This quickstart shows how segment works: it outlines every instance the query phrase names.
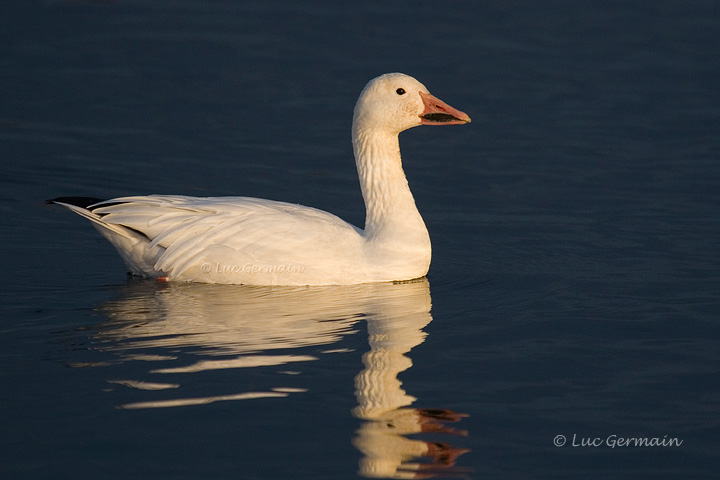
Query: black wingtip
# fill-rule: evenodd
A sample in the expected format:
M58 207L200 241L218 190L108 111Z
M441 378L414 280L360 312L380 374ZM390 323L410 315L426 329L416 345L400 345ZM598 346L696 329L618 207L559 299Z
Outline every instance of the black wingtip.
M46 204L62 203L76 206L82 208L86 208L92 205L103 201L103 199L92 197L57 197L52 199L46 200Z

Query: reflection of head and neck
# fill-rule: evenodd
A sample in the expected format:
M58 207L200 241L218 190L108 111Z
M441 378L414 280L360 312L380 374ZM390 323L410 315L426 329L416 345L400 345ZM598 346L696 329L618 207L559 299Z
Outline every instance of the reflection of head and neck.
M425 432L465 434L467 433L447 427L443 423L458 421L463 415L442 409L426 409L408 408L416 399L403 390L398 375L412 366L412 362L405 354L424 341L426 334L421 330L433 319L430 313L431 303L428 283L424 281L407 285L404 295L387 298L377 303L367 319L370 350L362 356L365 369L355 377L356 397L359 405L353 411L355 416L365 421L357 433L354 444L365 456L360 463L360 474L367 477L386 478L426 478L461 473L460 469L453 468L455 460L467 450L451 448L448 444L407 438L406 435Z
M429 284L425 279L414 282L318 287L252 287L221 285L167 284L145 281L132 281L119 300L108 302L102 309L112 321L102 326L97 336L102 350L115 353L120 362L139 360L157 366L148 372L152 380L111 380L117 384L143 390L155 400L125 403L122 408L159 408L268 397L281 397L307 390L303 388L288 388L280 375L277 384L264 389L203 397L157 397L153 391L174 388L173 393L182 391L182 384L158 382L158 375L171 374L176 380L186 374L222 369L262 367L283 365L287 374L296 373L302 362L318 360L318 346L329 345L321 354L339 352L330 345L355 332L354 327L359 320L367 320L370 349L363 357L364 369L355 378L357 406L352 413L363 422L353 443L362 452L360 475L393 478L418 478L461 473L451 465L464 451L441 443L407 438L406 435L427 432L465 434L443 425L462 416L446 410L408 408L416 400L403 390L397 376L413 364L406 353L424 341L426 334L421 330L432 320Z

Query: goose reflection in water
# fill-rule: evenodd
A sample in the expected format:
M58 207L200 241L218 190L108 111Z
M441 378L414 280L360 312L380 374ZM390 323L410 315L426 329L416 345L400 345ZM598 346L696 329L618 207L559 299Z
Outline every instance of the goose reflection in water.
M454 467L456 459L468 450L454 448L447 444L407 438L406 435L428 432L467 435L466 431L446 427L446 422L454 422L465 416L445 409L429 409L407 408L417 400L402 389L398 374L412 366L412 362L405 354L424 341L426 334L422 329L433 319L430 313L431 303L428 282L424 281L405 285L406 291L398 295L389 295L377 302L372 315L367 318L370 351L363 355L364 369L354 378L358 406L352 411L355 416L365 421L358 431L353 443L365 455L360 464L360 474L367 477L384 478L430 478L436 476L446 477L468 471ZM427 462L416 461L424 457L431 460Z
M419 478L461 476L467 471L454 465L458 457L467 451L444 443L419 439L413 434L428 433L467 435L465 431L449 427L446 423L459 421L464 415L447 410L410 408L416 399L403 390L397 375L411 366L412 362L405 354L424 341L426 334L422 329L432 320L429 283L424 279L412 282L318 287L255 287L190 284L165 284L144 280L132 280L123 297L105 304L101 309L112 320L102 326L96 336L101 350L114 353L120 362L136 360L162 363L162 368L149 369L152 374L179 374L221 369L283 365L319 360L316 355L286 353L291 349L328 345L327 353L336 352L330 347L345 335L354 333L357 321L367 320L370 350L363 357L364 368L355 378L357 404L352 413L363 421L352 442L362 454L359 472L362 476L380 478ZM279 385L268 389L199 397L158 398L120 405L127 409L159 408L268 397L281 397L302 392L307 389ZM143 390L147 396L158 396L154 391L173 389L173 393L182 391L181 384L129 379L111 379L112 383ZM187 365L188 353L194 361Z

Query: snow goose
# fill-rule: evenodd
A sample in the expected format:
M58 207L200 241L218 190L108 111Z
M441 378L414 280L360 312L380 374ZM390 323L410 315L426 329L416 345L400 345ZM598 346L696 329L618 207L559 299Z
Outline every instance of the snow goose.
M47 202L59 204L88 219L118 251L131 273L148 277L191 282L264 285L306 285L351 284L409 280L426 276L431 260L431 245L427 229L418 211L402 167L398 136L401 131L420 125L444 125L469 123L469 116L431 95L426 87L414 78L400 73L389 73L371 80L362 91L354 110L352 133L353 148L366 212L365 230L358 228L329 213L313 208L289 203L246 197L132 196L105 200L81 197L59 197Z

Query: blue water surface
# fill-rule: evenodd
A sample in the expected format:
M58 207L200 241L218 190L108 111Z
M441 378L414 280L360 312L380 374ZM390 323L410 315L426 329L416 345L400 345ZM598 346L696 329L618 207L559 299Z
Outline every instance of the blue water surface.
M0 290L0 476L4 479L316 479L437 477L499 479L716 479L720 466L720 64L717 60L720 9L714 1L544 2L341 2L12 0L0 16L0 248L4 273ZM282 288L162 283L127 277L121 258L86 222L43 201L61 195L110 197L133 194L244 195L294 202L328 210L359 226L365 219L348 133L355 99L368 79L393 70L416 76L437 96L472 116L472 123L463 127L417 128L400 136L406 174L433 241L433 261L428 278L417 282L343 287Z

